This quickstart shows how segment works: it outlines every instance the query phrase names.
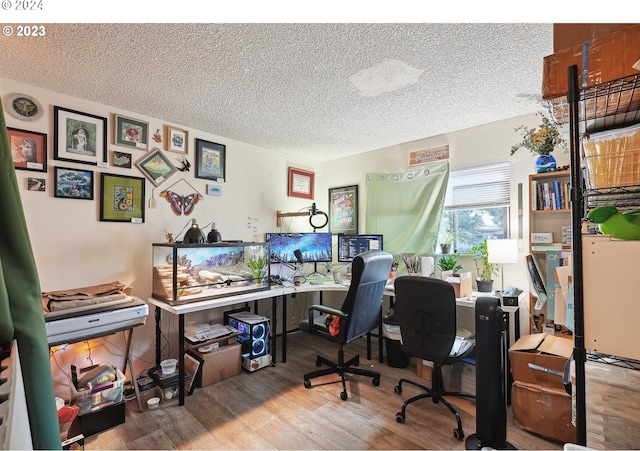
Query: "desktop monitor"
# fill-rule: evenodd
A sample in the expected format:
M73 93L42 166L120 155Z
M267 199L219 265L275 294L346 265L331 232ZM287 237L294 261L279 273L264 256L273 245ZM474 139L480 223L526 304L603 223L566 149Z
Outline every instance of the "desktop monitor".
M355 256L363 252L371 250L383 250L383 235L379 234L338 234L337 246L338 252L338 262L351 262Z
M299 261L294 252L299 249L303 262L332 262L332 233L266 233L266 241L270 246L271 261L274 263L294 263Z

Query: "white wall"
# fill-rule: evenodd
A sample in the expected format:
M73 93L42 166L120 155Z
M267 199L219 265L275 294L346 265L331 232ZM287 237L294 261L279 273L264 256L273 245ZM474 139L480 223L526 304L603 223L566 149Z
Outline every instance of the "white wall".
M315 172L315 201L319 209L328 210L327 188L356 184L361 188L360 230L364 231L365 204L365 177L367 173L401 172L408 170L408 152L449 144L451 170L509 160L512 168L512 235L517 237L517 185L523 183L524 205L524 239L518 265L504 266L505 283L528 288L524 259L528 245L528 175L533 172L534 157L525 150L509 155L511 145L522 138L513 130L520 125L537 126L540 118L531 115L407 143L321 164L290 156L189 128L187 124L174 124L189 130L189 156L193 171L175 175L155 190L156 209L145 208L145 224L99 222L99 172L145 177L136 169L103 168L53 160L53 105L108 117L108 149L131 153L135 162L146 152L113 145L113 114L117 113L149 122L149 130L163 129L166 121L64 95L0 77L0 95L18 91L35 97L46 109L44 117L34 122L23 122L5 113L7 126L49 134L48 173L16 170L24 209L43 291L78 287L118 280L133 287L133 294L145 299L151 294L151 243L164 241L166 231L173 232L175 238L193 217L203 226L214 220L224 239L262 241L265 232L276 231L276 211L295 212L310 206L311 201L287 197L287 167L294 166ZM221 197L206 195L206 184L215 182L193 178L194 137L225 144L227 153L226 176ZM53 360L54 378L64 383L70 362L82 367L101 358L110 358L118 365L117 357L122 355L122 337L113 336L103 340L93 340L88 344L77 345L72 353L60 349ZM94 201L53 198L53 166L95 170ZM191 216L176 216L159 193L173 184L185 194L185 181L205 196ZM136 328L132 348L137 373L152 364L155 349L152 313L145 326ZM313 231L306 217L284 219L284 231ZM26 189L27 177L47 178L47 192L33 192ZM256 237L247 225L247 217L258 218L259 229ZM164 320L170 336L177 330L177 321ZM170 339L163 351L170 354L177 350L175 340ZM568 164L568 155L556 155L559 165ZM288 309L299 318L306 310L302 307ZM521 316L523 332L528 330L527 313ZM146 205L154 186L147 180ZM299 299L308 305L313 299ZM161 146L150 140L150 147ZM220 311L209 314L221 317ZM179 155L167 152L170 158ZM101 352L112 356L101 357Z

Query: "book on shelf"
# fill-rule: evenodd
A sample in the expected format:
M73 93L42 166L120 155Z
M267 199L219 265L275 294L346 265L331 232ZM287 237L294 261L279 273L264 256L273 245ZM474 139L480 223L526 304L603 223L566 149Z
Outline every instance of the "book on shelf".
M563 249L563 244L561 243L551 243L547 244L532 244L531 246L531 250L534 251L550 251L559 250Z
M543 182L535 180L532 180L531 189L531 206L532 210L565 210L569 208L569 202L568 183L561 180L555 179L549 182Z

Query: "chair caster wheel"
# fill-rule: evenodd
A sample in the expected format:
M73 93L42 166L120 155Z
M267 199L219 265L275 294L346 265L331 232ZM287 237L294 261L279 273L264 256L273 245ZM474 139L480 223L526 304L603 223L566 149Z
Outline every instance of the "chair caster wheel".
M320 367L322 364L322 363L319 357L316 360L316 367Z
M402 392L402 389L400 385L398 385L394 387L394 393L399 394L403 393Z
M376 378L378 377L374 378L373 379L373 385L375 386L379 386L380 384L380 378Z
M396 415L396 421L399 423L404 423L405 419L405 416L400 412L399 411Z
M464 437L464 433L463 430L459 429L454 429L453 432L454 438L455 438L460 441L462 441Z
M341 400L346 401L348 397L347 393L348 392L344 391L340 393L340 396Z
M304 381L304 387L308 389L311 388L311 384L310 380L306 379Z

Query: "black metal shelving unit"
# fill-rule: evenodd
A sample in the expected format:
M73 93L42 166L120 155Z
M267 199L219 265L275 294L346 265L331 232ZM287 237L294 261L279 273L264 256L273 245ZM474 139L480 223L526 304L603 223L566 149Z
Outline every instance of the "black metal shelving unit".
M587 352L585 345L582 238L582 227L586 217L586 212L600 205L611 205L621 208L637 207L640 203L640 186L624 186L601 189L590 189L585 182L585 177L581 146L581 138L589 134L626 127L640 122L640 75L635 75L588 87L581 87L578 83L578 69L575 65L568 68L568 88L567 95L547 101L546 106L551 116L560 124L569 124L570 134L571 169L571 203L573 236L572 240L573 260L573 271L574 357L576 368L576 424L578 444L586 446L587 433L586 429L585 366L587 358L639 370L640 362L625 358Z

